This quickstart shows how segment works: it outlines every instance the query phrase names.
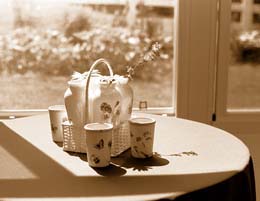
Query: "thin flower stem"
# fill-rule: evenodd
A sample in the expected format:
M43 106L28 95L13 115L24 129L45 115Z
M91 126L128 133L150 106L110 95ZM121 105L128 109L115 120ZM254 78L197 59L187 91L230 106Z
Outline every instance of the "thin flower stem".
M131 80L134 78L132 78L135 73L135 69L140 66L147 62L151 61L160 56L160 52L159 52L161 48L161 44L160 44L157 42L155 42L152 46L150 50L149 50L142 56L140 58L137 63L131 66L127 66L127 72L126 77L130 78Z

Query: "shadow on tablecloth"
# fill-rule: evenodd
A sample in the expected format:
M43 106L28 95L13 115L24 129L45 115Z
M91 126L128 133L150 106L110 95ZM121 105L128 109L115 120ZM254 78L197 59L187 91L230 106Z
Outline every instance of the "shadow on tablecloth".
M0 123L0 156L0 167L10 167L10 172L8 169L9 176L0 172L0 197L32 198L51 197L80 197L111 196L126 196L158 193L181 192L184 190L188 193L193 186L190 183L191 180L198 182L203 179L225 177L222 175L233 174L233 172L224 172L200 174L180 175L152 175L128 176L112 175L103 177L99 175L95 176L84 176L80 177L75 175L13 131L2 123ZM252 159L244 171L237 174L228 180L205 189L196 191L180 197L175 200L180 201L240 201L255 201L255 192L253 164ZM16 166L11 167L8 162L14 160L22 164L27 169L33 173L33 178L26 178ZM149 161L148 165L155 167L167 164L167 160L161 159ZM131 160L128 164L120 164L125 167L134 168ZM132 184L131 189L125 184ZM13 178L12 175L19 176ZM124 171L120 174L124 175Z

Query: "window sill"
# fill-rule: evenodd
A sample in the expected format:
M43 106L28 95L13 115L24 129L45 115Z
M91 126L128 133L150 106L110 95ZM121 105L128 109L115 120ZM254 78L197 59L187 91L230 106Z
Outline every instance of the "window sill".
M45 113L49 111L46 109L24 109L22 110L0 110L0 119L11 119L18 118L35 115ZM175 116L174 108L172 107L150 107L152 108L143 109L141 110L137 108L133 108L133 112L138 112L155 114L159 115L174 116Z

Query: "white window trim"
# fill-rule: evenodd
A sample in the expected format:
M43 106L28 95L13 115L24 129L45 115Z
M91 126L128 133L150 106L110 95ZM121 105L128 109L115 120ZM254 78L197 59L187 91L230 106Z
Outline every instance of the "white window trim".
M3 119L8 119L8 118L12 119L13 118L22 117L34 115L41 114L48 112L48 110L46 109L25 109L21 110L0 110L0 120Z
M235 134L243 134L247 133L254 134L260 132L260 113L259 109L239 109L231 110L230 108L228 111L226 107L227 103L227 89L229 57L229 47L230 27L231 19L230 15L231 11L231 0L220 0L220 16L219 20L220 24L219 35L219 41L218 64L217 81L216 112L217 116L216 120L213 125L224 129L234 133Z
M49 111L46 109L27 109L22 110L0 110L0 119L9 119L23 117L34 115L37 115L46 113ZM143 109L133 108L133 112L138 112L155 114L162 115L173 116L175 115L174 108L175 107L150 107L152 108Z
M177 70L176 107L176 116L179 117L212 124L212 116L215 111L215 107L214 103L215 95L216 49L216 40L217 36L216 34L217 24L216 24L218 15L217 10L218 0L179 0L177 3L177 21L178 31L176 35L177 41L177 48L178 50L175 55Z
M110 5L126 5L128 2L129 4L128 0L94 0L65 0L69 3L78 4L98 4L105 5L103 4ZM161 1L155 0L142 0L143 5L154 6L167 7L171 6L175 6L175 2L178 0L165 0ZM135 0L130 0L133 1L137 1Z
M260 110L255 109L227 110L226 106L227 94L227 89L229 44L231 4L231 0L179 0L177 5L178 9L178 21L177 46L178 50L177 55L177 77L176 116L179 117L207 123L226 130L236 134L252 133L260 133ZM213 114L216 119L213 120Z

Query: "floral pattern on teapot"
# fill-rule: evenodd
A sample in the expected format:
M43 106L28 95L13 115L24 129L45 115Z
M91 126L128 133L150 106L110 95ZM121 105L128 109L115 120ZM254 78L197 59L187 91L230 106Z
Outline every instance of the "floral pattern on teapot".
M106 102L104 102L100 105L100 109L102 113L102 117L103 121L109 123L114 123L112 124L117 125L120 120L120 101L116 101L116 102L113 108L112 107L111 105Z

